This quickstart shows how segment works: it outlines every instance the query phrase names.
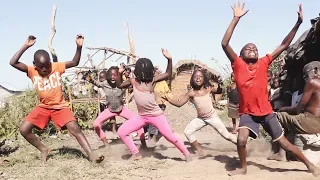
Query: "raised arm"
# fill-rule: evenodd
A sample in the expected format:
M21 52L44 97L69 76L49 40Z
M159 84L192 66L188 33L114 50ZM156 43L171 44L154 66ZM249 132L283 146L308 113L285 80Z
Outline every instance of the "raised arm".
M19 70L26 73L28 72L28 68L27 65L21 62L19 62L19 60L24 52L29 48L34 45L36 41L36 37L31 35L32 36L29 36L26 42L14 55L11 59L10 61L10 65Z
M189 91L189 92L185 94L185 95L178 99L174 99L168 96L166 96L166 98L170 104L171 104L175 106L180 107L187 103L188 101L192 96L193 91Z
M154 81L152 82L156 83L154 82L159 82L167 79L172 76L172 57L170 53L166 50L162 48L162 53L167 60L168 60L166 72L155 77L154 76Z
M120 65L117 78L116 79L116 84L118 88L122 89L127 88L131 85L131 80L133 79L129 78L125 80L127 81L122 81L122 76L124 69L124 65Z
M77 47L76 52L72 60L71 61L67 61L66 64L66 68L70 68L78 66L80 61L82 49L84 38L85 37L81 35L77 35L76 37L76 41Z
M88 73L85 78L87 81L100 88L106 86L108 86L109 85L107 81L106 80L102 82L100 82L91 78L91 77Z
M241 17L245 15L248 11L249 10L244 11L244 9L245 3L240 4L240 2L237 3L239 4L235 3L232 7L234 15L234 16L227 30L226 31L221 43L223 49L229 60L230 60L232 64L236 57L236 54L229 44L229 42L231 38L235 28L239 21Z
M276 59L282 52L288 48L296 34L296 33L300 26L303 21L302 5L300 3L299 8L298 15L298 19L296 23L292 29L289 33L284 39L279 47L272 53L271 52L272 59Z

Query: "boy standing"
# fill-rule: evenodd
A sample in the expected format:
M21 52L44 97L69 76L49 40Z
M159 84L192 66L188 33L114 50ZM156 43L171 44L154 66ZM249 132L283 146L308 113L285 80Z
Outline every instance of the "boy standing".
M298 14L298 20L291 31L285 38L279 47L272 53L258 59L258 51L256 46L252 43L245 45L242 49L239 56L234 52L229 43L234 30L241 17L245 15L249 10L244 11L244 3L240 6L240 2L232 7L234 13L234 17L225 34L222 41L222 48L231 62L233 70L235 74L235 79L238 89L240 101L239 108L240 118L237 148L240 160L241 168L230 172L229 175L233 175L246 174L247 170L246 153L246 148L247 140L249 136L256 138L259 132L259 123L271 135L274 141L278 141L282 148L293 153L298 159L306 165L309 170L314 176L318 176L320 171L316 166L306 159L304 155L284 137L282 128L275 115L268 99L268 93L267 89L268 81L267 77L269 64L270 65L273 59L277 58L290 44L303 20L302 9L300 4Z
M34 146L41 152L42 160L46 162L50 149L43 144L32 132L32 129L37 127L43 130L51 119L59 128L66 127L72 135L74 135L77 140L89 157L90 161L94 161L98 163L104 160L104 156L96 157L95 156L87 140L80 129L72 112L64 98L62 88L61 76L65 71L65 69L74 67L78 65L80 60L84 37L81 35L77 35L76 40L77 48L73 60L65 62L57 62L51 63L50 57L47 51L43 50L37 50L34 55L33 66L29 66L19 61L20 58L25 51L35 44L36 40L35 36L29 36L26 42L14 55L10 61L10 65L19 70L26 73L28 77L32 80L34 87L38 93L40 98L40 104L31 111L25 118L20 127L20 133L28 142Z

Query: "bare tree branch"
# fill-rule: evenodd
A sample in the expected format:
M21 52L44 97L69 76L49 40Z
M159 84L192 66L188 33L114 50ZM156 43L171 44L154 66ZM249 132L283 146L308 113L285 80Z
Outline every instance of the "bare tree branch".
M51 22L51 31L52 31L50 36L49 38L48 45L50 52L52 56L53 62L58 62L58 59L55 51L52 46L52 41L56 33L55 22L56 11L57 11L56 5L53 5L52 17Z

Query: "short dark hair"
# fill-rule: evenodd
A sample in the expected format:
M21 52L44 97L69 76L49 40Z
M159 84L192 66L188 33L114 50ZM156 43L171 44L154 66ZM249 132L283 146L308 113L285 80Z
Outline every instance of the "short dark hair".
M209 79L206 75L206 74L203 70L197 69L199 70L195 70L192 75L190 79L190 84L193 89L197 88L197 86L194 82L193 80L196 72L201 72L203 74L204 80L204 85L203 83L204 88L207 88L212 86L212 85L209 80Z
M37 50L34 54L34 59L35 59L40 56L43 56L50 60L50 56L48 52L46 50L41 49Z
M136 62L134 72L135 78L138 83L144 82L145 83L149 83L153 81L154 73L154 68L153 64L150 59L146 58L139 58Z

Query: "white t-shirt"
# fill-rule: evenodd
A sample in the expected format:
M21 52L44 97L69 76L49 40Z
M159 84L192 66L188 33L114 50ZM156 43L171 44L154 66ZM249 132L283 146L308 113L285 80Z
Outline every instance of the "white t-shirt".
M292 95L292 100L291 105L292 107L297 105L301 99L303 93L302 92L299 96L298 92L299 94L299 91L295 91Z

